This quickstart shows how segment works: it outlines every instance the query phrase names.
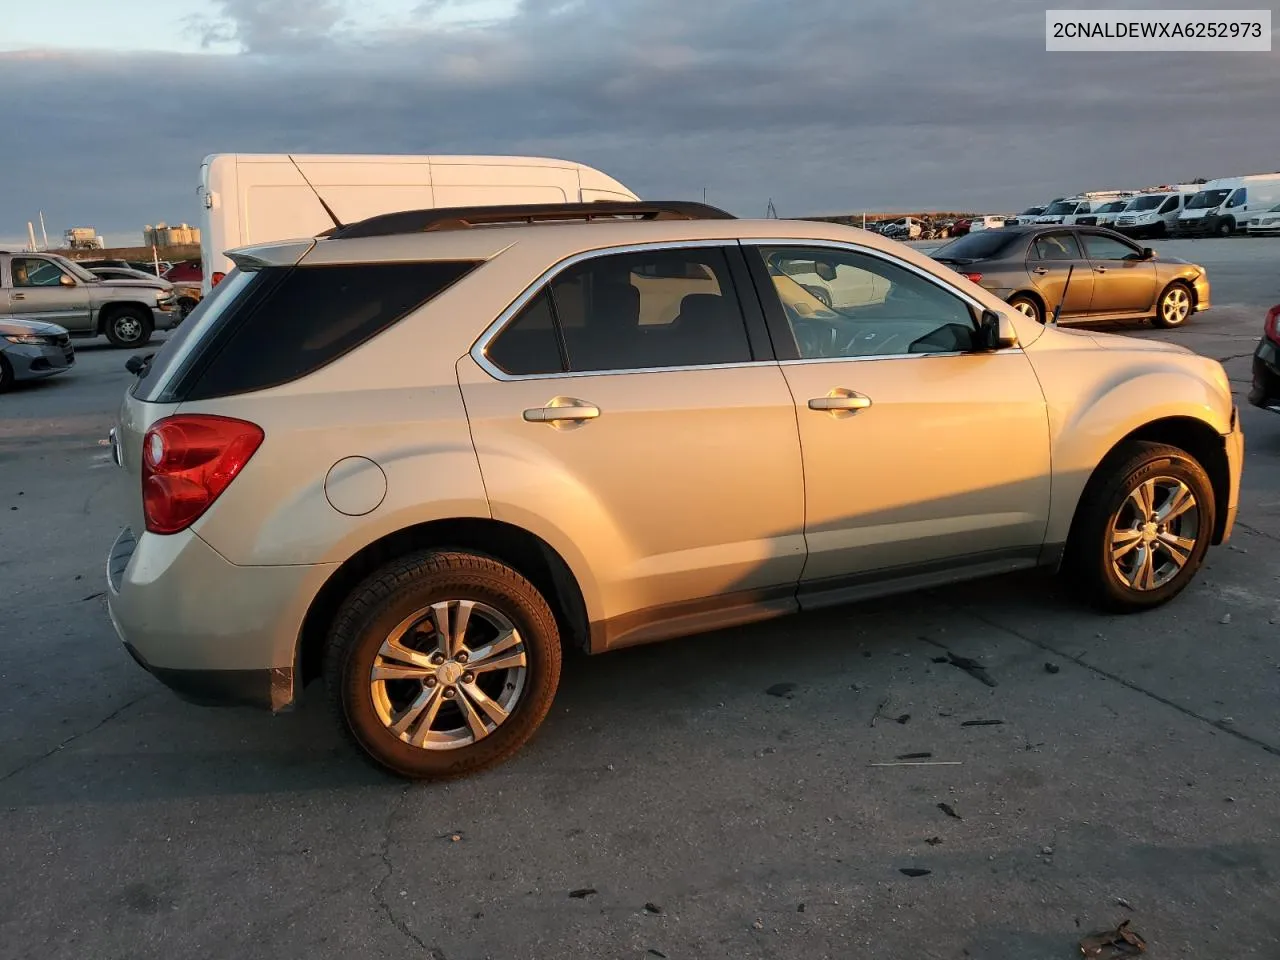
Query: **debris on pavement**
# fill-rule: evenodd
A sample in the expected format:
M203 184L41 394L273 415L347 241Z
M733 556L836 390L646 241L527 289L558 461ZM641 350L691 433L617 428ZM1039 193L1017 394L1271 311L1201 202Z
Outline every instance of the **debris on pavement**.
M923 760L919 761L896 761L874 762L868 764L872 767L891 767L914 766L931 766L954 765L962 765L962 761L952 761Z
M927 869L919 868L900 868L899 872L908 877L915 878L930 875L932 871Z
M981 719L977 720L972 720L961 722L961 727L973 727L994 726L1003 725L1004 721L999 719Z
M765 692L767 695L779 698L791 699L797 685L791 682L780 682L769 687Z
M949 803L943 802L939 802L937 805L938 809L942 811L946 816L959 820L964 820Z
M1226 613L1219 621L1219 623L1225 625L1232 623L1232 616L1230 613Z
M644 906L645 911L651 914L661 914L663 909L659 906L652 902L646 902Z
M1128 910L1133 911L1134 907L1123 897L1116 897L1116 903L1120 906Z
M598 891L594 888L580 888L569 891L569 897L575 899L584 899L598 893Z
M764 925L762 918L756 918L752 925L754 929L759 930L764 930Z
M893 718L898 724L905 725L911 718L911 713L905 713Z
M445 833L438 835L436 839L442 839L457 843L463 840L464 834L462 830L452 830Z
M1045 856L1052 856L1054 852L1054 848L1046 845L1041 850L1041 854Z
M948 650L948 662L969 674L989 687L996 687L997 683L990 676L979 661L952 653Z
M933 756L931 752L918 752L914 753L908 753L896 756L896 759L902 761L928 759Z
M1044 665L1045 672L1052 674L1058 674L1062 668L1059 665L1051 662L1046 662Z
M1145 952L1146 943L1143 937L1135 931L1129 929L1130 920L1126 919L1114 929L1093 934L1082 939L1079 944L1083 956L1087 958L1098 958L1135 956Z
M797 905L797 913L805 913L805 904L802 902Z
M655 957L660 958L660 960L666 960L666 955L658 950L650 948L646 951L647 954Z
M926 838L925 842L929 845L934 846L940 845L943 841L941 837L937 836Z

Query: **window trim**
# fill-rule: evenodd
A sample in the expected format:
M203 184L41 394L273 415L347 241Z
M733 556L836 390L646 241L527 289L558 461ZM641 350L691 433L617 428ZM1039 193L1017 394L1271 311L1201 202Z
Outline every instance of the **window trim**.
M805 248L838 250L867 256L906 270L963 302L970 309L971 321L976 331L977 325L973 310L978 318L990 308L966 292L952 286L943 279L914 264L877 249L847 242L798 238L743 238L739 242L748 254L747 258L757 292L761 299L775 344L781 339L781 347L776 349L777 361L781 366L822 363L844 363L889 360L912 360L973 355L973 351L955 351L911 354L905 353L851 357L801 358L794 346L794 335L782 309L781 302L768 279L763 256L758 248L789 246ZM1014 347L982 353L988 355L1024 352L1021 344Z
M468 354L484 372L495 380L506 382L727 369L768 365L777 363L764 307L753 284L744 287L745 280L739 269L740 241L729 239L658 241L599 248L577 253L556 262L527 287L478 337ZM584 262L609 256L714 247L724 252L744 320L745 331L754 360L728 363L628 368L515 375L504 372L487 357L487 348L513 321L526 305L563 273Z

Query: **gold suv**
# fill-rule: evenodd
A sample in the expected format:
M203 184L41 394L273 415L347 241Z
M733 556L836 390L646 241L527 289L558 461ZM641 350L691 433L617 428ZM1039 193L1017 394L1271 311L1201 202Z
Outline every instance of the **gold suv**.
M1060 568L1088 598L1113 610L1137 611L1167 602L1190 582L1210 546L1227 540L1236 511L1244 439L1221 364L1171 345L1040 325L953 271L900 244L851 228L815 222L738 220L705 205L632 203L434 210L378 216L313 239L233 251L237 268L139 371L112 434L134 506L107 562L111 620L141 665L187 698L289 707L306 681L324 679L337 721L372 760L407 778L463 774L508 757L530 738L550 709L565 646L596 653L880 595L1030 567Z

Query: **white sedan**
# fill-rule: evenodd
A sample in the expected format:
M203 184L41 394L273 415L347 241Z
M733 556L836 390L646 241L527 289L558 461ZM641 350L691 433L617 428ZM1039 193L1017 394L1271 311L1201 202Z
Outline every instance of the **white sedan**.
M1280 234L1280 203L1249 219L1247 226L1247 234L1255 236Z

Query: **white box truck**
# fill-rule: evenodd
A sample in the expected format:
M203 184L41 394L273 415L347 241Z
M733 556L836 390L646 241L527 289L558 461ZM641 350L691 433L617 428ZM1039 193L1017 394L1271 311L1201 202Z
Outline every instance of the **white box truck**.
M409 155L215 154L203 160L199 190L204 210L201 237L204 294L233 268L224 251L252 244L313 237L335 226L325 206L345 225L378 214L433 207L638 200L632 191L604 173L573 161L518 156Z
M1210 180L1202 185L1200 191L1188 201L1185 208L1178 216L1176 234L1180 236L1229 236L1236 231L1244 229L1251 215L1267 210L1280 201L1280 173L1276 173Z

